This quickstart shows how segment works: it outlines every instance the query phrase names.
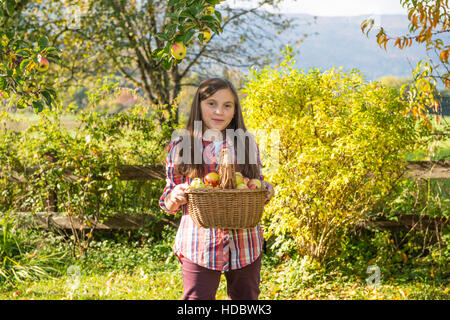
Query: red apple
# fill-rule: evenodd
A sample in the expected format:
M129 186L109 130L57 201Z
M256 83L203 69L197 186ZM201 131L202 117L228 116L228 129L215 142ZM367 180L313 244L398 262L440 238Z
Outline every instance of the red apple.
M49 67L49 63L47 59L45 57L39 56L38 59L38 64L37 69L38 71L43 72L47 71Z
M204 179L205 183L210 185L215 186L219 183L220 178L218 174L215 172L211 172L206 175L205 175Z
M244 179L244 183L248 185L248 183L250 179L247 177L242 178Z
M251 189L258 189L262 187L262 184L260 180L258 179L251 179L248 183L248 187Z

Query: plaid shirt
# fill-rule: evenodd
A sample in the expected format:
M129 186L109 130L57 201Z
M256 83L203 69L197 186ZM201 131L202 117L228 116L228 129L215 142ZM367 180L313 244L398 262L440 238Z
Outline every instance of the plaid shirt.
M259 223L254 228L244 229L231 229L203 228L196 225L191 218L188 211L187 204L181 206L183 212L173 248L175 253L179 257L184 257L199 265L209 269L223 271L233 270L242 268L250 264L256 260L261 253L263 244L263 234L262 229ZM175 214L179 209L174 212L169 211L164 202L165 198L176 185L187 182L191 182L192 179L184 176L177 175L174 170L175 158L179 151L177 147L182 138L178 137L169 144L166 162L167 183L159 202L160 207L167 212ZM207 172L217 171L218 165L216 158L216 151L213 142L202 139L203 148L202 153L211 160L204 164ZM257 159L260 170L260 179L263 180L262 169L259 153L259 149L257 146Z

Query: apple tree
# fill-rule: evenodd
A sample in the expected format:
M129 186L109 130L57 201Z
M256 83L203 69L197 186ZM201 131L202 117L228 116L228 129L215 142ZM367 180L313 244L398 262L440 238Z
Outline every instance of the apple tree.
M32 106L36 113L41 112L46 105L50 108L55 105L55 101L57 96L52 79L45 74L52 63L58 63L60 59L58 54L60 49L48 46L48 38L44 36L40 37L33 42L23 38L23 30L17 27L16 22L25 6L29 1L0 0L0 99L9 101L9 103L17 108L21 109Z
M195 72L201 75L209 75L220 72L219 66L242 67L265 64L280 51L270 32L285 30L290 24L290 20L281 20L279 15L260 10L263 5L274 5L279 1L271 0L260 0L254 7L241 9L232 8L218 0L169 1L81 0L70 1L42 0L40 4L35 3L27 6L27 12L34 13L25 15L19 23L25 28L38 30L47 34L51 45L62 50L61 58L64 62L59 73L64 79L63 84L72 85L107 74L119 74L143 94L158 112L161 125L173 128L179 123L179 110L173 107L183 85L191 85L185 81L190 73ZM262 45L264 39L274 45L269 48Z

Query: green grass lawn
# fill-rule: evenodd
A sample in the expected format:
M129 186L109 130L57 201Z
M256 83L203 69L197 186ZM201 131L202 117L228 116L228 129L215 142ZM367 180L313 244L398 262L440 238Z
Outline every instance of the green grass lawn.
M183 290L180 265L170 266L168 271L146 271L143 267L137 268L131 272L115 271L106 274L100 272L81 276L79 285L73 284L73 280L67 276L21 284L13 289L0 289L0 299L79 299L83 300L98 299L127 299L176 300L181 298ZM383 280L381 285L377 288L367 286L364 279L358 280L347 280L338 274L328 275L329 281L321 281L305 286L293 287L281 266L275 269L264 264L261 272L262 278L260 299L265 300L281 299L286 300L333 299L423 299L449 299L449 286L430 283L424 283L420 281L405 283L398 282L394 279ZM227 299L225 279L223 275L216 298L220 300Z
M174 233L165 240L156 242L134 243L122 239L93 242L87 258L81 260L65 259L59 267L60 273L50 278L10 285L0 284L0 299L49 299L53 300L68 299L149 299L154 300L181 299L183 289L180 263L174 256L171 249ZM449 299L448 279L443 272L429 268L429 263L424 263L422 258L410 264L400 263L396 265L380 266L381 271L380 286L376 288L367 285L366 262L361 263L351 262L351 269L331 268L305 262L303 258L292 256L280 257L269 251L263 258L261 274L260 299L265 300L356 299ZM52 242L46 250L65 252L70 245L59 242ZM227 299L225 278L223 274L216 298L220 300ZM79 269L79 283L66 271L72 265L77 265ZM356 254L351 254L352 258L357 259Z

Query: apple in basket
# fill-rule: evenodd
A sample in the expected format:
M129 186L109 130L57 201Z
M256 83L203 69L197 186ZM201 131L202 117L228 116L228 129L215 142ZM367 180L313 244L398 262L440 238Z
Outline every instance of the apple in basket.
M190 184L190 188L193 189L198 189L207 187L205 185L200 178L194 178Z
M219 175L215 172L211 172L204 176L204 182L208 185L210 185L214 187L218 185L220 179Z
M235 172L236 184L237 185L244 184L245 182L244 183L244 178L242 174L243 173L237 172Z
M250 179L248 183L248 187L251 189L258 189L262 187L262 184L260 180L258 179Z
M236 189L249 189L249 187L244 183L237 185Z

